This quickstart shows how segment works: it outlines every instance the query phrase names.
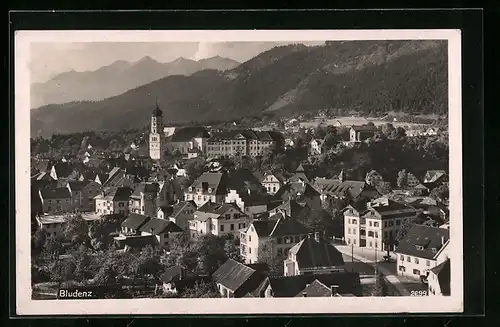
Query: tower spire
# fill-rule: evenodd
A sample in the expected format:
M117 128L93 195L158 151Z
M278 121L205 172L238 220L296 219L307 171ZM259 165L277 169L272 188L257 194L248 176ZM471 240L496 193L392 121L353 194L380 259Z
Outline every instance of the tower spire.
M157 95L156 97L156 108L160 109L159 108L159 100Z

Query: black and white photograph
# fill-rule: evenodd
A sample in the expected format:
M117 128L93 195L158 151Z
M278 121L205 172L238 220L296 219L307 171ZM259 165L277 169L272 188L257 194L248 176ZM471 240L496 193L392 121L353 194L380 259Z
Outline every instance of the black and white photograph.
M463 309L461 115L461 47L459 30L322 30L156 31L20 31L15 38L16 126L16 279L17 311L26 314L182 314L459 312Z

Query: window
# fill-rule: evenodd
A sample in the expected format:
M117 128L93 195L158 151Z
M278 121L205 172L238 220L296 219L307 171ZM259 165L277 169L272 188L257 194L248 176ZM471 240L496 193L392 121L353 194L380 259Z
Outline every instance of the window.
M416 275L420 275L420 271L417 269L413 269L413 274Z
M403 272L407 271L406 270L405 266L399 266L399 271Z
M250 246L248 249L249 250L249 254L251 254L252 253L251 248Z
M428 260L426 260L426 266L430 267L428 266L430 266L430 261Z
M419 264L419 259L415 257L414 260L415 264Z
M351 234L351 228L348 228L348 234Z
M374 232L372 231L368 231L368 237L374 237Z
M300 241L300 236L295 236L295 243L299 243Z
M379 222L374 222L374 227L379 227Z
M357 224L357 220L356 219L352 219L352 224Z
M400 260L403 261L404 261L404 255L400 255Z
M282 244L282 242L283 242L281 237L277 237L277 244Z
M375 239L376 238L378 238L378 232L374 232Z
M388 227L388 222L386 221L384 221L384 227Z
M230 230L233 231L234 229L234 224L230 224Z
M223 232L224 230L224 225L220 225L220 231Z
M400 226L401 225L401 221L398 219L396 219L396 226Z
M278 256L284 255L283 254L283 249L282 248L278 248L277 251Z
M371 242L369 242L369 246L372 247L373 245L373 243Z
M407 262L411 262L411 258L409 255L407 258Z
M252 239L250 234L248 237L249 241L253 240Z
M350 239L347 240L348 242L349 245L351 243L350 240Z
M369 221L369 226L372 227L372 221Z
M375 242L375 248L378 248L378 242Z
M423 250L423 246L419 245L416 245L417 250Z
M226 220L229 220L231 216L230 214L226 214L225 217Z
M356 235L356 229L353 229L353 234Z
M119 205L119 207L124 207L124 203L122 202L120 202Z
M354 245L356 245L356 239L354 239L353 242Z

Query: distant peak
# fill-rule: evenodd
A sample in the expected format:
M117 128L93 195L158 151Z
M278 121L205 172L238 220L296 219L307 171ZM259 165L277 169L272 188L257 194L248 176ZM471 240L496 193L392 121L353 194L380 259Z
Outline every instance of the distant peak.
M149 56L146 56L142 58L137 62L157 62L157 61L153 59L153 58Z

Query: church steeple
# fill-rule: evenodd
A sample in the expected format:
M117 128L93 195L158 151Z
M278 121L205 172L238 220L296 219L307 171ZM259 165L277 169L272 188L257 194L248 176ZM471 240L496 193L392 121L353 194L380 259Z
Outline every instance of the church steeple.
M151 159L156 160L161 160L164 155L164 144L163 121L163 113L159 107L159 102L157 98L156 104L156 108L153 110L151 118L151 125L149 141L149 150Z

